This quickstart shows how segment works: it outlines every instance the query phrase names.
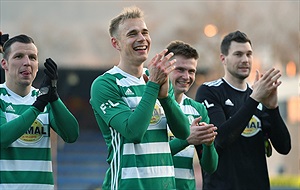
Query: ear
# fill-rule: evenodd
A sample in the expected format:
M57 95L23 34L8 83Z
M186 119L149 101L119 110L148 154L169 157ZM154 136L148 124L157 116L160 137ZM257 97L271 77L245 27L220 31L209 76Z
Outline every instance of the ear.
M120 50L120 45L119 47L118 40L114 37L111 38L111 43L114 48L118 50Z
M5 70L7 70L7 61L3 58L1 61L1 67Z
M220 54L220 59L222 64L225 65L225 60L226 56L224 54Z

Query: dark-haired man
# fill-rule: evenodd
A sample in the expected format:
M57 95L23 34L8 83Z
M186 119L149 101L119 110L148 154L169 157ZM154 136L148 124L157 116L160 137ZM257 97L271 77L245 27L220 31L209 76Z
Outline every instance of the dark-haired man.
M57 65L52 59L48 58L44 64L46 68L42 84L39 89L34 88L32 85L38 71L38 50L32 38L26 35L18 35L7 40L3 45L3 58L1 61L1 66L5 72L5 82L0 85L0 183L0 189L6 190L33 189L54 190L54 183L52 171L50 133L50 127L66 142L71 143L77 140L79 132L79 128L77 120L68 110L59 97L56 88L58 77Z
M257 71L255 80L252 89L246 81L250 73L252 65L253 54L251 41L244 32L236 31L230 33L223 38L221 45L221 53L220 58L225 70L225 74L223 78L213 81L205 83L199 87L196 96L196 100L203 103L206 107L211 120L218 128L218 134L215 140L215 144L219 157L219 163L216 171L212 174L204 173L203 189L208 190L253 190L255 189L266 190L270 188L266 158L266 154L270 157L271 146L270 141L277 152L281 154L288 154L291 148L291 139L287 128L280 114L278 106L277 88L281 83L280 79L281 75L279 70L272 68L268 70L262 75Z

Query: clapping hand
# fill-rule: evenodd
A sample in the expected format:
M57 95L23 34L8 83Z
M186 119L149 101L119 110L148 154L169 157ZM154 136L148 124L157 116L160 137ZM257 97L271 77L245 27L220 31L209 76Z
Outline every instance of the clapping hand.
M45 107L48 103L49 102L51 97L50 92L50 85L51 81L47 75L44 75L43 80L39 88L38 95L36 100L33 104L33 106L37 108L39 111L43 112L43 111Z
M4 52L3 51L3 46L5 42L9 39L9 35L7 34L3 34L0 30L0 53Z
M164 57L165 53L169 50L165 49L154 57L150 62L148 66L148 67L150 74L149 80L153 82L158 83L161 87L160 86L160 91L158 97L159 98L164 98L168 96L169 84L169 80L168 76L175 68L175 66L173 65L176 61L176 59L169 60L174 55L172 52L165 56Z
M46 75L46 78L47 76L49 81L50 79L50 85L49 83L50 88L50 92L51 96L49 102L52 102L57 100L59 96L58 97L57 88L58 74L57 65L51 58L47 58L44 64L44 65L46 69L44 71Z
M192 145L196 145L205 144L208 146L209 146L213 143L215 138L217 134L216 129L217 131L217 127L212 124L208 124L204 122L200 122L202 118L201 116L193 120L193 122L190 127L190 135L187 139L188 143Z
M253 86L252 85L253 90L252 94L249 96L251 97L255 100L265 105L267 108L272 109L276 108L278 105L277 87L281 84L281 81L277 80L281 77L280 71L276 69L272 68L271 68L264 74L260 74L259 71L256 71L256 75L255 80Z

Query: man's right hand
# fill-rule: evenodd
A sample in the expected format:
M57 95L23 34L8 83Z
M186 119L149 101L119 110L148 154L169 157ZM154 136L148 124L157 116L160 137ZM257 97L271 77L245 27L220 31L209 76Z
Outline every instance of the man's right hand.
M158 54L153 58L152 59L148 65L148 69L150 73L149 80L160 85L161 87L159 95L159 98L163 98L168 96L169 85L167 84L169 83L168 79L168 75L175 69L175 66L173 65L176 61L176 59L171 59L173 60L169 61L172 56L174 55L172 52L165 56L164 57L165 53L169 50L166 49L164 50Z

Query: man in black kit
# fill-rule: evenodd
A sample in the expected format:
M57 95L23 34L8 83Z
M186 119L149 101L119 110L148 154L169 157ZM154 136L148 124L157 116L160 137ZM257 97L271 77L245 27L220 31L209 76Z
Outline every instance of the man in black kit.
M212 123L218 127L218 134L215 140L215 144L219 157L219 162L217 170L212 174L203 173L203 189L208 190L269 190L270 186L267 166L266 157L271 155L272 145L277 152L281 154L288 154L291 148L291 141L289 132L279 112L277 89L282 82L278 80L281 76L279 69L271 68L262 75L257 70L254 83L251 88L246 81L250 73L252 64L252 45L250 40L244 32L236 31L225 36L221 44L221 53L220 58L225 70L225 74L223 78L213 81L205 83L198 88L195 99L205 105Z

